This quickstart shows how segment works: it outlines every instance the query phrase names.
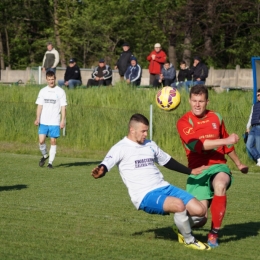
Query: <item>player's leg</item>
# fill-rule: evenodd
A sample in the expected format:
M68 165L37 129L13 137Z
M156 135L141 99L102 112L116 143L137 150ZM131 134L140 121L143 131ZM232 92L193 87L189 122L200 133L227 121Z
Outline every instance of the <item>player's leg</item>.
M212 217L211 229L208 235L208 244L213 247L219 246L218 245L218 233L220 229L226 210L227 199L226 195L226 191L230 184L231 180L230 176L224 172L219 172L219 173L213 176L211 180L211 184L214 191L214 194L210 208Z
M57 139L60 135L60 127L58 126L50 126L50 139L51 145L49 153L49 161L48 168L52 169L53 167L52 165L55 158L57 147Z
M177 226L182 234L181 237L182 241L185 245L194 249L203 250L207 250L209 247L202 243L198 241L192 236L186 209L185 207L185 203L179 198L174 197L169 195L175 187L170 185L166 187L159 188L148 193L143 199L140 205L139 209L144 211L150 214L158 214L163 215L171 213L175 213L174 216L174 220ZM191 199L194 197L189 194ZM187 201L189 200L187 197Z
M45 162L48 158L49 157L47 151L46 142L45 144L46 137L48 133L48 127L45 125L40 124L39 127L38 131L39 135L39 148L41 152L42 156L42 157L39 162L39 166L41 167L44 166Z
M163 205L163 209L165 212L174 213L174 221L177 227L177 230L178 239L180 243L184 242L185 245L194 249L204 250L208 250L211 248L206 245L195 239L191 232L191 228L189 218L190 214L199 216L203 217L206 213L206 209L202 203L201 203L189 193L177 187L170 185L165 191L168 196L165 200ZM180 235L178 232L178 231L182 234Z
M202 216L190 216L189 219L190 222L191 228L197 228L202 227L206 224L208 216L208 211L206 210L206 211L205 215L201 217ZM207 200L201 200L203 201L199 201L204 205L204 207L207 209L208 209L209 205L209 201Z

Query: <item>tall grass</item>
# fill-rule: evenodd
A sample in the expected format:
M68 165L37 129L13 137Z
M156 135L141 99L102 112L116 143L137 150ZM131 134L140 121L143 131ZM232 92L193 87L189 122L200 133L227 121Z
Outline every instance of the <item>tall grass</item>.
M152 88L148 89L133 88L120 83L115 86L110 88L103 87L98 88L66 90L68 102L67 114L66 137L61 136L58 141L58 155L94 158L102 158L110 147L120 139L127 134L127 126L130 116L134 113L141 113L149 118L149 110L151 103L153 106L153 140L157 142L163 149L177 159L186 162L184 152L176 128L176 122L183 114L189 110L188 95L185 91L181 91L181 102L177 109L168 112L159 109L155 103L155 95L158 90ZM1 151L8 151L24 153L38 154L38 142L37 129L33 123L35 119L36 109L35 101L39 91L42 86L27 86L23 87L19 86L0 86L0 141L2 145ZM251 108L252 102L252 92L234 91L217 93L213 90L209 90L209 98L210 102L208 108L218 111L223 117L227 128L230 133L235 132L240 136L244 133ZM244 144L241 139L236 146L237 152L244 162L251 163L246 154Z

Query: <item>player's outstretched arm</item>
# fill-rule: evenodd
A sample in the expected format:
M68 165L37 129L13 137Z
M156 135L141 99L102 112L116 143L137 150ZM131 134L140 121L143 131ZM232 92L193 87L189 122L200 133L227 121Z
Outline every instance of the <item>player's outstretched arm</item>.
M231 159L236 165L239 170L243 173L245 174L248 173L248 168L249 170L248 166L247 166L242 163L241 162L238 157L234 149L232 152L228 153L228 155Z
M211 150L219 147L222 146L236 144L239 140L239 136L237 134L233 133L231 135L226 138L220 139L206 139L203 144L203 149L206 150Z
M100 165L96 167L92 170L92 174L91 174L95 179L99 178L104 177L107 171L106 167L104 165Z

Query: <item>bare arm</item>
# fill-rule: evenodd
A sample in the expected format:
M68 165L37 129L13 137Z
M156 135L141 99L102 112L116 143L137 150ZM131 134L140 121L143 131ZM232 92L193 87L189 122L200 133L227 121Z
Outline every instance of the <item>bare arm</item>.
M236 165L239 170L243 173L248 173L248 166L244 165L245 164L242 164L235 151L234 149L232 152L228 153L228 155L231 159Z
M226 138L221 139L217 139L213 140L209 139L205 140L203 144L203 150L211 150L219 147L222 146L236 144L239 140L239 138L237 134L232 133L231 135Z
M40 118L43 106L42 105L38 105L37 107L36 114L36 118L34 124L38 126L40 122Z
M66 106L62 106L61 109L61 118L60 127L62 130L65 126L66 111Z

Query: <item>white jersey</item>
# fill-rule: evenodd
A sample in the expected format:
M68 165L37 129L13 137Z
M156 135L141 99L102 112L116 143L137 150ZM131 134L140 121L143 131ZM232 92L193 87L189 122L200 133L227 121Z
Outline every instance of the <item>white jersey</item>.
M155 162L160 165L164 165L170 160L171 156L166 153L159 148L154 141L147 140L141 145L137 143L130 140L129 138L125 137L120 141L112 147L101 164L104 164L107 168L108 171L115 165L117 164L122 179L128 189L128 192L134 205L138 209L145 195L149 192L155 189L169 185L169 183L164 180L162 174L156 166Z
M48 86L42 88L39 93L36 102L36 104L41 105L43 106L40 118L40 124L49 125L59 126L60 124L60 119L61 107L67 105L66 94L64 90L58 86L56 86L53 88L52 88Z

